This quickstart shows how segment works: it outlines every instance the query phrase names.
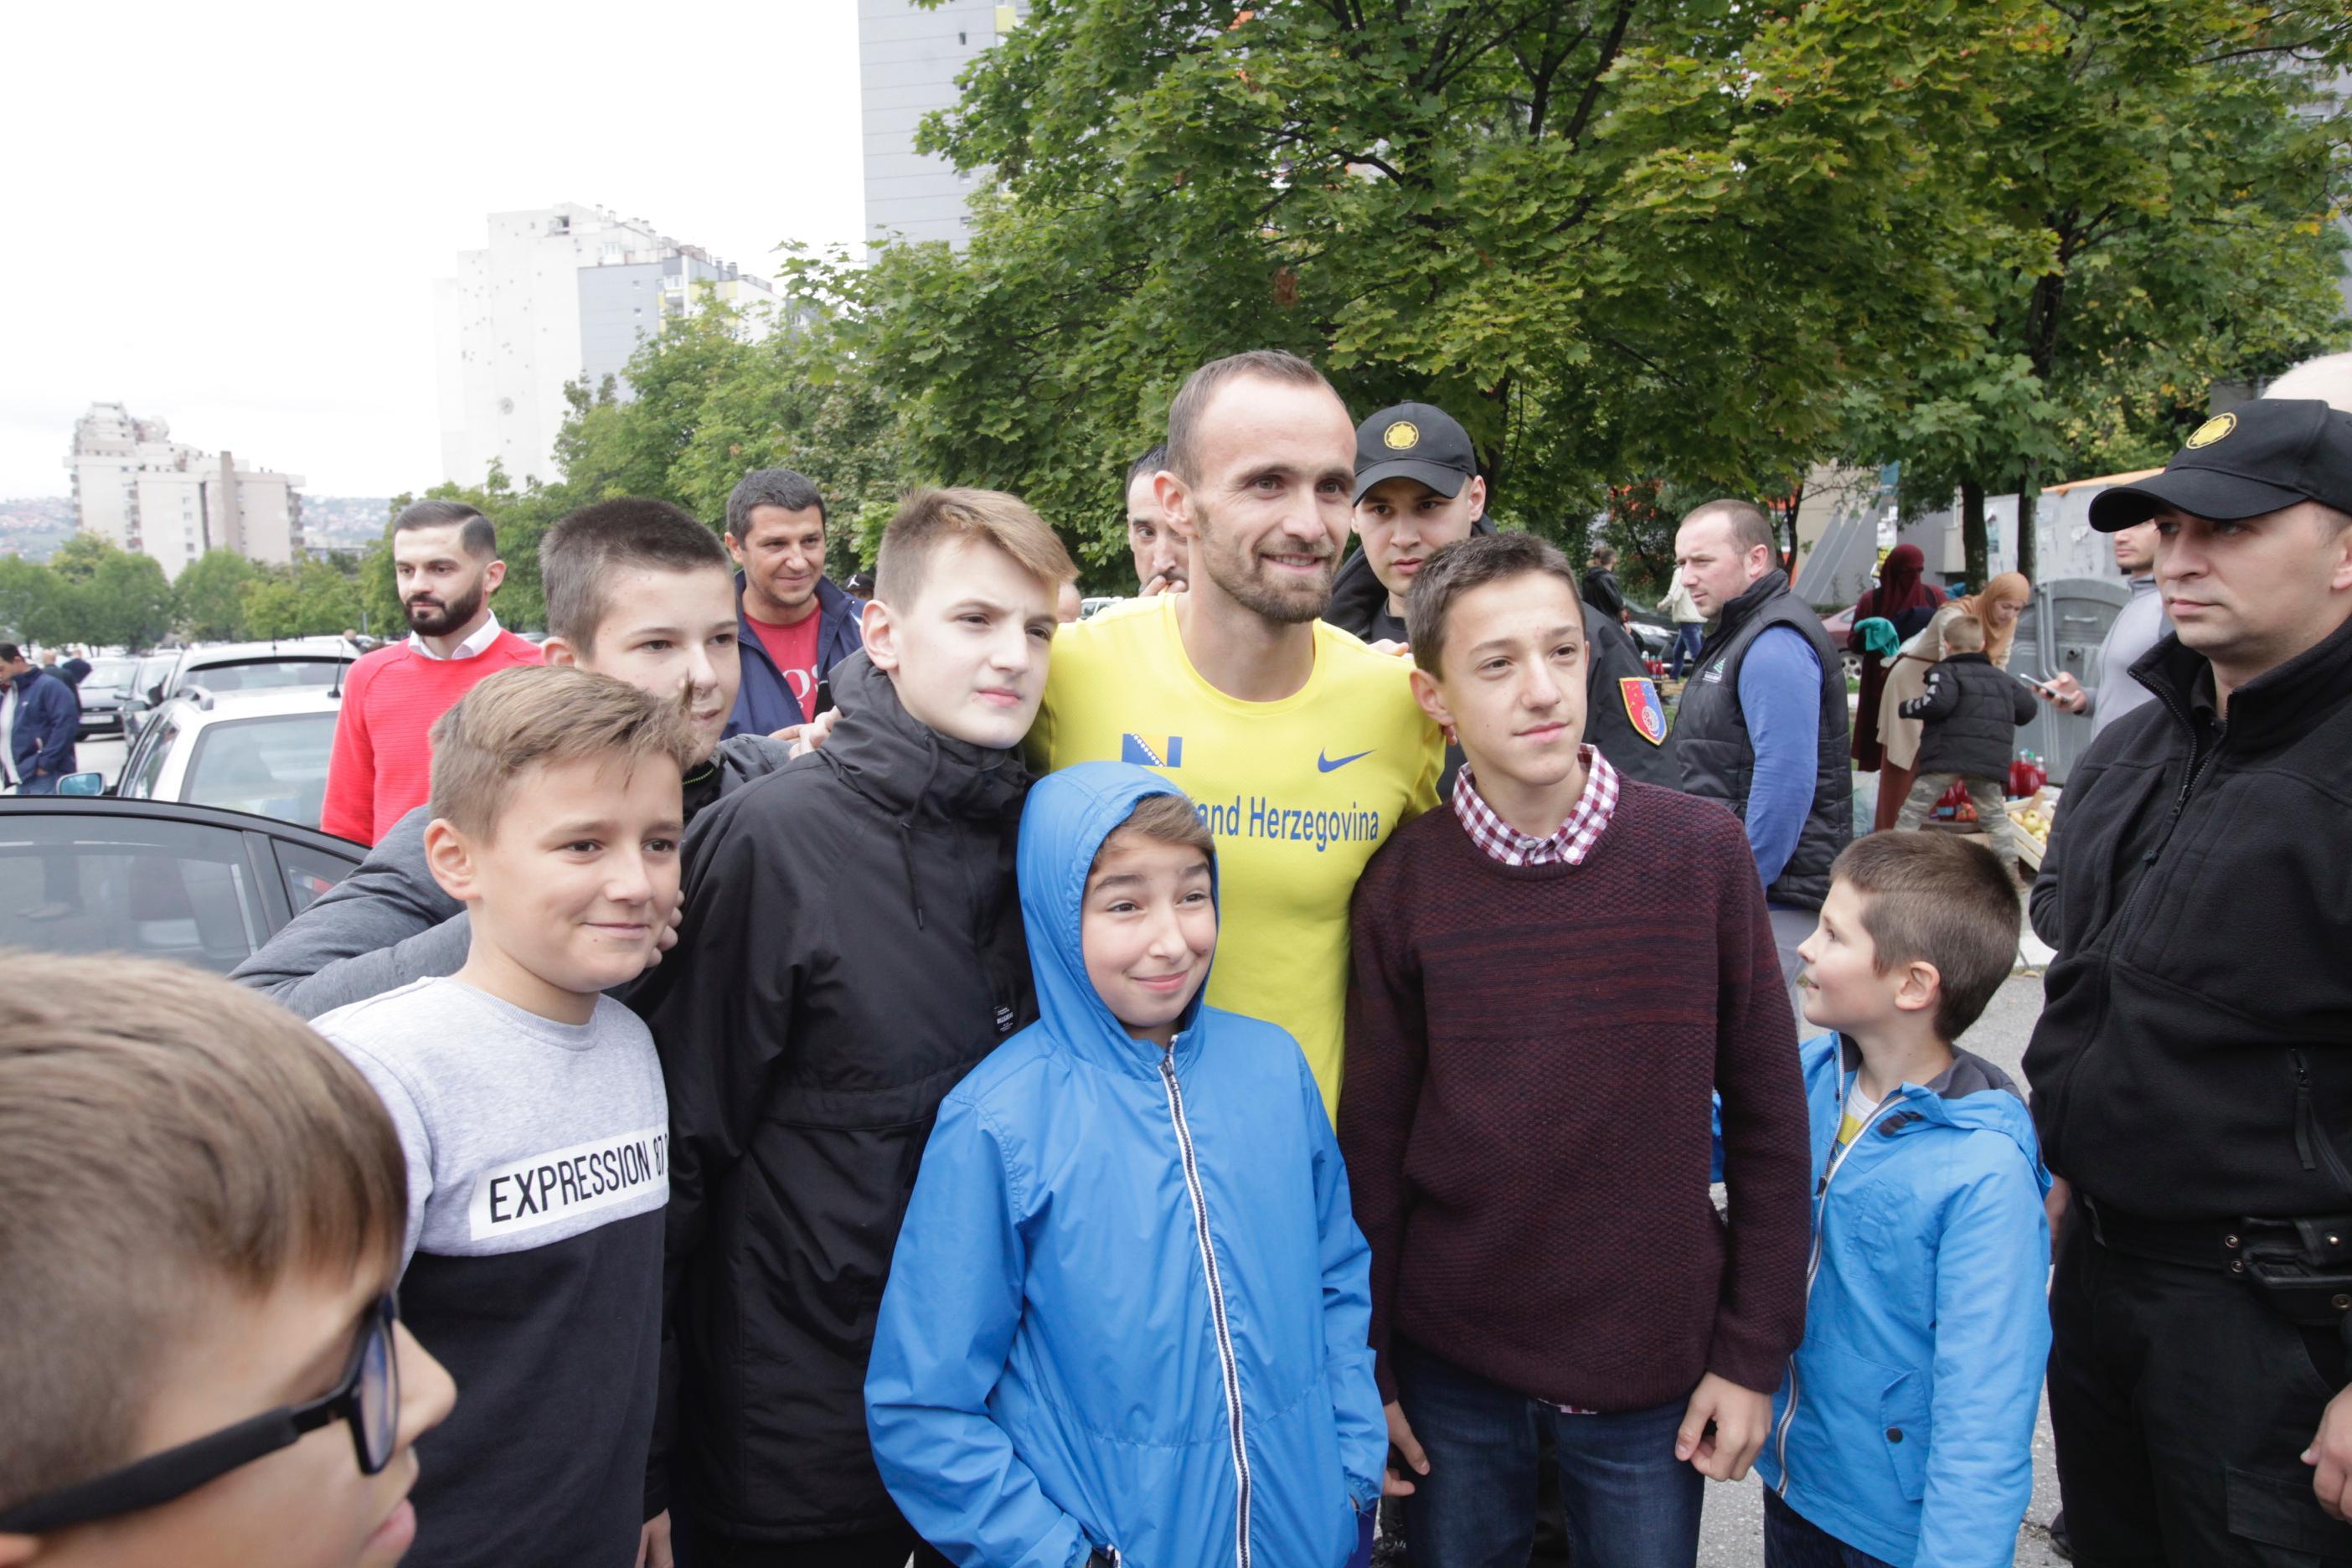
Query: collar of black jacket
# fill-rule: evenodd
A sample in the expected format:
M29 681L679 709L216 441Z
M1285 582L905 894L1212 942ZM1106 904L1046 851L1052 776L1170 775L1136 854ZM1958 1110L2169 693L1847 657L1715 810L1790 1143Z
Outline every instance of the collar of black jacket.
M1014 751L982 748L939 733L908 715L888 677L862 650L835 666L829 677L840 720L816 755L856 792L902 819L926 813L943 818L992 819L1015 815L1028 785L1028 776Z
M1790 584L1786 574L1772 569L1720 609L1718 619L1718 632L1725 637L1735 631L1766 602L1790 591Z
M2256 678L2231 694L2227 719L2231 748L2262 746L2299 739L2352 696L2352 620L2315 647ZM2132 666L2131 675L2160 699L2178 720L2192 714L2200 688L2210 693L2210 667L2206 658L2183 645L2173 632Z

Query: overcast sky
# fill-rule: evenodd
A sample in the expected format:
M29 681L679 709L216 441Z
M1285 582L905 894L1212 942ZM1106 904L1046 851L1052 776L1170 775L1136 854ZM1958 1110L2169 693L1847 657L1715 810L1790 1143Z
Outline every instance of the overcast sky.
M0 498L65 494L72 423L95 400L168 420L174 439L304 476L312 495L388 495L440 479L430 283L487 241L486 214L569 201L607 206L765 274L779 241L853 245L863 229L856 0L704 0L695 5L415 0L392 8L297 4L50 3L8 6L0 45L10 64L0 104Z

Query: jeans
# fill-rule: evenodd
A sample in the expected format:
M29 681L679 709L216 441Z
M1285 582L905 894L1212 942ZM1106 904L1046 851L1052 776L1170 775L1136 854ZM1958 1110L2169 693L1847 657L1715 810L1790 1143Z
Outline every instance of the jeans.
M2313 1494L2313 1471L2297 1458L2317 1430L2323 1409L2345 1381L2345 1351L2333 1330L2300 1330L2272 1310L2245 1281L2216 1268L2200 1269L2120 1253L2095 1240L2089 1217L2079 1203L2063 1231L2051 1300L2053 1335L2047 1384L2062 1500L2077 1563L2106 1568L2281 1568L2352 1562L2352 1526L2326 1518Z
M1676 1459L1673 1449L1687 1403L1680 1400L1642 1411L1570 1415L1461 1369L1402 1340L1395 1346L1402 1406L1430 1460L1430 1474L1415 1478L1408 1538L1414 1568L1526 1568L1533 1539L1538 1423L1549 1423L1553 1430L1572 1562L1615 1568L1694 1568L1697 1552L1704 1479L1692 1465Z
M1765 1494L1765 1568L1893 1568L1887 1563L1838 1540L1808 1521L1768 1489Z
M1703 644L1704 623L1676 623L1675 638L1671 651L1670 678L1680 679L1688 659L1695 659Z
M26 778L20 786L18 793L22 796L56 795L62 774L57 773L47 773L37 778Z
M2014 868L2018 861L2012 826L2007 812L2005 791L2000 781L1967 779L1968 795L1977 810L1979 829L1990 838L1992 848L2005 867ZM1920 829L1942 795L1960 778L1956 773L1918 773L1898 814L1895 826L1902 830Z

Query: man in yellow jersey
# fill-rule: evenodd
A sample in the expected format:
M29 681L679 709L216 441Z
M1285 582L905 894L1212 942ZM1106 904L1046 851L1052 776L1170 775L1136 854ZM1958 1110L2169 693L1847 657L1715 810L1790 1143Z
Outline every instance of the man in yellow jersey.
M1285 1026L1304 1049L1329 1110L1336 1108L1341 1065L1350 895L1361 868L1391 831L1435 804L1443 739L1412 698L1407 665L1320 621L1352 518L1356 430L1342 402L1313 365L1289 353L1264 350L1217 360L1190 375L1170 411L1167 466L1153 481L1161 514L1189 550L1189 591L1061 629L1028 753L1041 772L1094 760L1123 760L1159 769L1190 794L1218 842L1222 926L1209 1002Z

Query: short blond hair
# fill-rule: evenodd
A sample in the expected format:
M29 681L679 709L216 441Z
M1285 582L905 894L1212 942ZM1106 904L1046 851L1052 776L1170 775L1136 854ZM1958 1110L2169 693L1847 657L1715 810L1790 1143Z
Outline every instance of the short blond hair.
M502 670L485 679L437 721L432 731L431 814L471 836L491 840L521 774L530 767L593 759L673 766L683 775L696 752L683 712L684 692L677 701L661 699L612 677L569 666L528 666Z
M1945 652L1979 652L1985 650L1987 635L1985 624L1979 617L1969 615L1958 615L1948 618L1941 635Z
M926 584L932 557L944 546L958 540L975 540L995 546L1034 579L1054 588L1076 577L1076 568L1065 545L1048 524L1021 499L1004 492L970 488L920 489L907 496L881 538L877 565L875 597L903 612L913 604Z
M223 1289L256 1300L299 1275L341 1287L358 1271L373 1268L387 1289L398 1267L408 1208L404 1154L391 1121L365 1078L299 1020L259 994L196 971L159 961L0 952L8 972L39 981L0 988L0 1510L91 1478L127 1461L160 1378L189 1328L190 1301Z

